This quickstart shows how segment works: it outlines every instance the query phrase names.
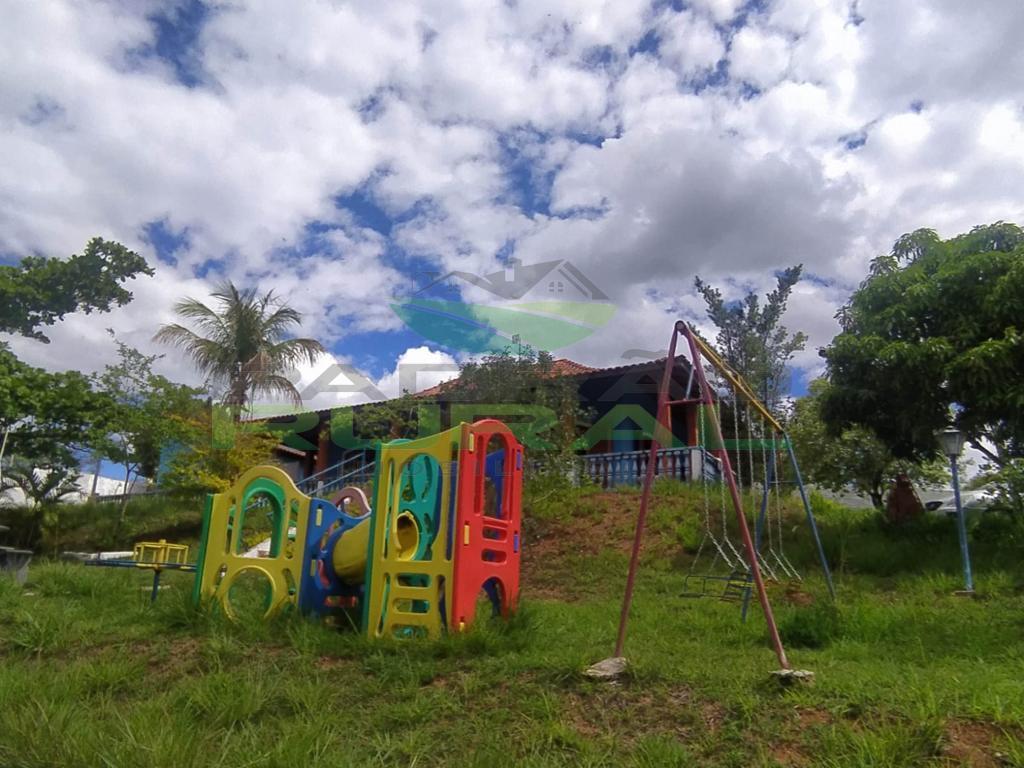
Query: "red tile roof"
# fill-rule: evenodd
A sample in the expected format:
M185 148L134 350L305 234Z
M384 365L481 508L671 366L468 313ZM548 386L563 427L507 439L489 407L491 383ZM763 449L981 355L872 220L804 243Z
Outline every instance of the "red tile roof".
M567 376L577 376L601 370L564 358L553 359L548 376L552 378ZM439 384L416 393L416 397L430 397L450 391L457 385L459 379L457 378Z

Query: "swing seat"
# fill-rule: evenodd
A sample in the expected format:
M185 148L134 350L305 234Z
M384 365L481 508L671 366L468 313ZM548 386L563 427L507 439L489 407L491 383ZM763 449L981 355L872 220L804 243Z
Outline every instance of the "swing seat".
M745 601L750 595L753 583L752 577L749 571L734 571L728 579L720 599L725 602L734 602Z
M694 577L688 576L684 578L683 591L678 596L688 598L700 598L712 596L712 592L709 584L715 585L724 583L727 585L733 579L734 573L726 575L706 575L698 577ZM688 589L688 585L691 578L698 578L701 583L700 591L693 591Z

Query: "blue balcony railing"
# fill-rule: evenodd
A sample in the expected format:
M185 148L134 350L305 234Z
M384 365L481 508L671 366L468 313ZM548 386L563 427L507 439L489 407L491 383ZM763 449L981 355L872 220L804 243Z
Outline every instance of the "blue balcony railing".
M620 485L638 485L642 483L650 458L649 449L625 452L590 454L579 457L581 477L605 488L613 488ZM721 478L720 460L700 448L684 447L658 450L655 468L655 477L666 477L687 481L705 479L716 482ZM691 469L692 462L699 462L699 466Z
M308 495L313 495L322 497L347 485L367 485L372 481L375 465L373 451L359 451L348 456L340 462L305 478L296 483L299 490Z

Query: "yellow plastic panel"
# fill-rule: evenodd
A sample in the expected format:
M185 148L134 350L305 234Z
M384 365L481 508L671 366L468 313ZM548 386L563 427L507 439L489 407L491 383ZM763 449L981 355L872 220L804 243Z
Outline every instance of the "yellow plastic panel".
M462 426L414 441L396 441L382 446L373 507L374 511L369 538L364 624L369 637L424 635L438 638L445 627L441 611L441 602L450 609L452 602L452 559L449 551L451 502L456 480L452 467L462 435ZM427 465L423 462L410 463L424 455L431 457L440 469L440 483L432 488L433 498L438 501L436 520L437 530L430 547L421 545L432 532L417 529L414 515L404 506L403 493L408 478L403 478L403 470L408 466Z
M297 590L302 562L302 544L305 540L311 499L300 492L286 473L274 466L256 466L240 476L229 490L212 497L206 539L200 546L201 562L197 575L199 582L198 596L203 600L217 599L228 615L234 616L228 594L241 573L256 573L265 578L270 586L263 616L269 618L288 606L296 606L298 598ZM246 514L267 514L271 515L271 548L269 557L243 558L245 549L241 538ZM246 511L253 497L261 494L269 500L268 505Z

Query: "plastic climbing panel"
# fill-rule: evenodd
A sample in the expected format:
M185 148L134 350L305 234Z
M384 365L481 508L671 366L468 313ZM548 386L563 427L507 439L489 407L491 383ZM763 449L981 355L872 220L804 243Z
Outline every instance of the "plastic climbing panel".
M483 420L470 425L464 425L460 450L455 533L454 582L451 626L459 631L470 626L475 617L478 600L482 594L488 598L492 611L506 617L515 610L519 592L521 501L523 462L523 449L507 426L497 420Z
M359 489L343 489L342 497L348 493L362 501L357 507L358 515L349 514L331 502L316 497L310 500L303 555L299 597L299 606L302 613L324 616L339 612L351 606L362 594L361 582L365 565L365 547L362 548L361 559L357 554L352 563L343 563L358 572L358 579L346 579L347 573L336 568L334 555L342 538L361 525L369 525L369 508ZM342 505L338 498L334 501Z
M209 496L205 510L193 597L197 603L211 599L219 601L229 616L238 616L234 601L243 581L246 587L262 593L260 610L265 618L275 615L287 606L296 606L304 554L302 544L306 539L310 499L298 490L288 475L276 467L258 466L247 471L225 492ZM269 557L251 558L242 555L256 543L256 539L266 537L268 532L271 542Z
M393 441L381 446L376 468L374 504L370 524L364 606L364 629L370 637L439 636L448 623L446 610L452 599L452 558L447 543L450 539L452 495L456 492L451 463L457 456L461 428L454 429L413 441Z

